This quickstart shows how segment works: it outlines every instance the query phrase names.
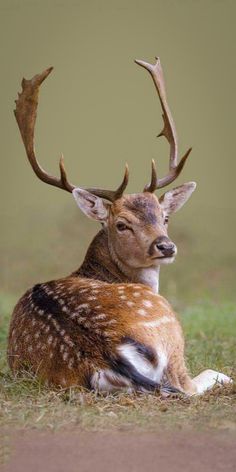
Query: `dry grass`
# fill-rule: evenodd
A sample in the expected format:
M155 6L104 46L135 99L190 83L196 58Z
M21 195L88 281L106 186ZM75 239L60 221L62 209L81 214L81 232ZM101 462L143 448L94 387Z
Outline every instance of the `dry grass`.
M95 392L90 392L80 389L61 390L49 389L28 373L21 377L13 377L7 366L5 356L6 338L9 316L12 306L12 299L5 296L1 299L0 345L1 352L0 365L0 426L17 428L21 427L46 428L54 430L76 428L95 430L107 430L111 429L128 430L147 430L191 428L200 429L236 429L236 384L222 388L217 385L214 390L198 398L191 398L180 397L164 399L157 394L131 394L120 393L103 396ZM236 306L232 303L225 303L220 306L205 303L186 309L182 317L187 343L186 355L190 370L195 374L207 367L222 371L234 377L236 372L235 366L236 350L235 336L236 330Z

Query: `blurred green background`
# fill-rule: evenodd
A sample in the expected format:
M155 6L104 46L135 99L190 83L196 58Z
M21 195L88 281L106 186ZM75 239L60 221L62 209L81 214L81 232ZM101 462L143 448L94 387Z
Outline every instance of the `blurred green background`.
M236 81L235 26L236 3L232 0L148 0L144 1L132 0L50 0L0 0L1 85L1 191L0 280L1 292L17 295L36 282L62 276L76 269L82 260L89 242L99 227L80 213L70 195L40 182L33 174L27 160L13 113L14 103L23 76L29 78L52 64L56 69L42 86L36 132L36 148L40 163L51 173L57 174L59 155L63 152L70 181L80 186L94 186L115 187L121 182L125 161L129 163L131 175L129 192L139 192L149 179L151 158L156 158L161 176L166 172L168 161L168 146L164 140L155 137L162 128L161 110L153 84L147 72L135 65L132 59L137 58L153 61L156 55L160 55L165 75L169 102L176 122L181 153L193 145L191 157L176 185L195 179L199 186L188 204L171 221L169 233L180 249L175 265L161 268L161 292L172 300L183 304L190 300L234 298L235 265L235 161L235 85Z

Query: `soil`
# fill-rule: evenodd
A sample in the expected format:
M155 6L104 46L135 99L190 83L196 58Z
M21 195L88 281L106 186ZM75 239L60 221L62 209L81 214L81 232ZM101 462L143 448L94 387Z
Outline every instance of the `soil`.
M55 432L28 430L11 433L1 433L2 446L0 446L2 459L5 458L5 465L0 465L0 471L5 472L89 472L93 471L100 472L150 472L154 471L169 472L187 471L192 472L201 472L236 471L236 433L231 431L217 432L199 432L189 431L149 433L127 432L81 432L77 431L63 432Z

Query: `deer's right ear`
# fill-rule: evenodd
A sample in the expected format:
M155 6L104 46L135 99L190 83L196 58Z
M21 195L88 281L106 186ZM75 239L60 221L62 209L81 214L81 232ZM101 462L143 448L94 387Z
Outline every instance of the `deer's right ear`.
M103 223L107 221L109 204L103 201L103 199L94 195L86 190L79 188L75 188L72 192L76 202L79 207L83 212L87 216L92 219L94 219Z

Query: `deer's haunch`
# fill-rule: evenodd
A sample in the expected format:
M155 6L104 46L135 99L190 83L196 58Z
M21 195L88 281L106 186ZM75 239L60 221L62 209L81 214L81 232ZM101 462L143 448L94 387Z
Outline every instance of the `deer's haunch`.
M217 382L226 383L231 381L229 377L211 370L205 371L194 379L190 378L186 370L184 359L184 341L180 325L169 303L157 293L160 264L172 262L177 252L176 246L170 239L167 232L169 216L180 209L189 198L196 187L195 182L189 182L167 192L158 199L154 191L174 181L181 171L190 151L178 162L177 134L167 101L162 69L158 59L155 65L136 61L150 72L159 96L163 112L164 128L161 134L166 137L170 145L169 173L159 180L153 161L151 181L142 193L123 195L128 183L128 166L121 184L115 191L94 188L82 189L69 183L62 158L60 162L60 178L49 175L37 162L34 147L34 130L37 112L39 88L44 79L50 74L51 68L29 80L22 79L22 90L16 103L15 114L29 161L35 174L44 182L72 193L79 208L90 218L102 223L102 228L90 245L84 261L79 269L66 278L36 285L21 298L14 309L10 326L8 346L8 358L11 369L16 373L28 368L50 384L65 387L78 385L105 391L127 388L145 391L160 389L166 392L182 391L188 394L202 393Z

